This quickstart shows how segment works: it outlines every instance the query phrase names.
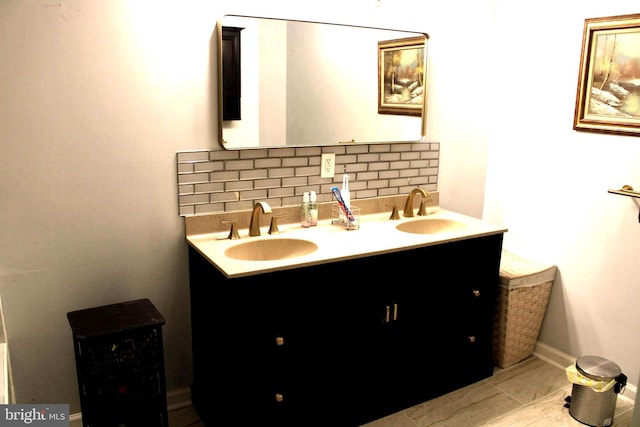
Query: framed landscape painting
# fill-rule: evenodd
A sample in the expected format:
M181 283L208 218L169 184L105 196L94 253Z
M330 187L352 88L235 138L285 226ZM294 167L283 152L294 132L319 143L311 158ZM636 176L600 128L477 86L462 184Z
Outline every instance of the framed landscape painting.
M640 14L586 19L584 25L578 84L574 117L574 130L640 136Z
M378 42L378 114L398 114L416 116L421 116L426 95L425 52L426 36L415 37Z

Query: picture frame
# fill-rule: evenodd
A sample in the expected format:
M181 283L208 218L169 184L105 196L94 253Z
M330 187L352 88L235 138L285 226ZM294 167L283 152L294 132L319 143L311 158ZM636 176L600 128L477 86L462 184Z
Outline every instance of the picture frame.
M378 41L378 114L391 114L415 116L422 116L427 94L426 55L426 45L427 35L422 36L382 41Z
M636 136L640 136L640 14L634 14L585 19L584 23L581 55L575 107L573 130L584 131Z

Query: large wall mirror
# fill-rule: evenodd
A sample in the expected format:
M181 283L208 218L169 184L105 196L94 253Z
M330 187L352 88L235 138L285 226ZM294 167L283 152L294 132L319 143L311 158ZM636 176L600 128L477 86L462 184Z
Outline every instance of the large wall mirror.
M379 28L232 15L226 15L217 22L218 54L219 141L225 149L234 149L297 146L317 146L359 143L417 142L423 140L426 131L427 73L427 34Z

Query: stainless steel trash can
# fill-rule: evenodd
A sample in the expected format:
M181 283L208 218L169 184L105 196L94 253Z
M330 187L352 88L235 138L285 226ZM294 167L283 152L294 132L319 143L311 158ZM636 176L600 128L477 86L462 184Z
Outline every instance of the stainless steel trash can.
M594 427L605 427L613 425L614 415L618 393L623 393L627 378L622 372L618 365L604 358L596 356L583 356L577 359L573 373L570 377L573 383L569 409L570 415L579 422ZM570 366L567 371L569 376L569 370Z

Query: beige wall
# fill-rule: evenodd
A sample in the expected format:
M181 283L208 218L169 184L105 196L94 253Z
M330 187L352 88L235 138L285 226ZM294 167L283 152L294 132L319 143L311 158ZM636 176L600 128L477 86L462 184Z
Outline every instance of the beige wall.
M186 249L176 187L176 151L217 148L211 78L211 39L215 20L225 13L259 14L394 27L430 33L430 80L428 140L440 142L438 184L441 206L507 225L506 247L522 255L557 264L560 272L540 339L573 356L591 352L616 360L631 379L639 378L638 302L640 293L638 205L628 198L606 194L606 189L626 183L640 187L640 144L636 138L576 133L571 128L583 19L588 17L636 12L637 4L631 0L617 1L615 6L589 0L571 8L559 8L551 0L524 5L508 1L464 0L430 5L418 0L366 0L292 4L288 2L134 1L69 0L64 2L5 0L0 5L0 286L18 402L71 403L71 413L79 411L71 333L66 318L67 311L138 298L149 297L168 321L164 328L168 388L190 385L189 311Z

